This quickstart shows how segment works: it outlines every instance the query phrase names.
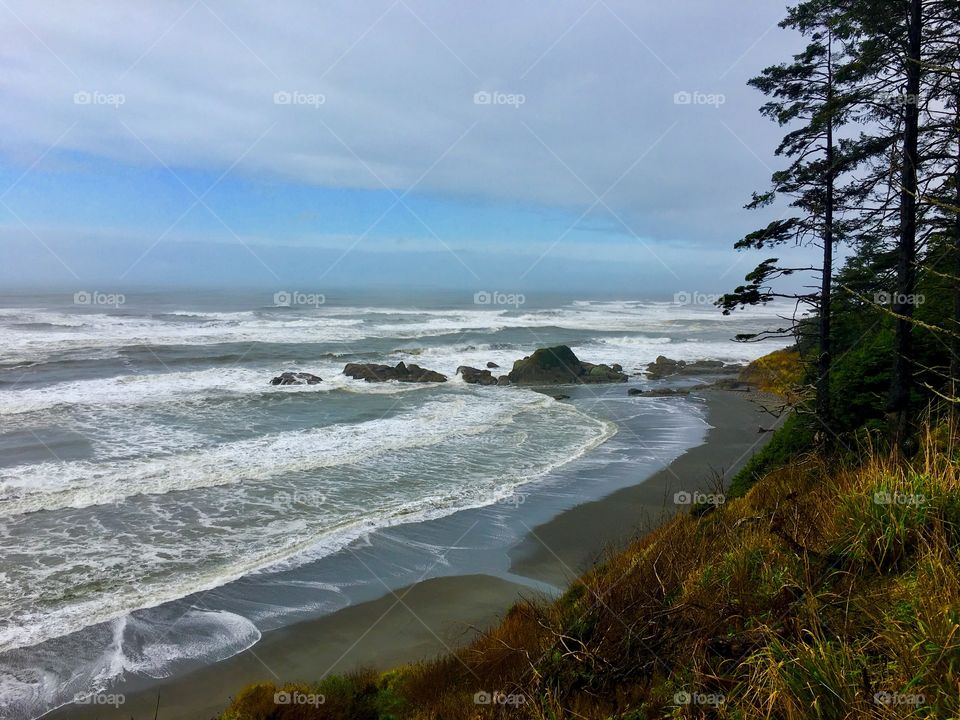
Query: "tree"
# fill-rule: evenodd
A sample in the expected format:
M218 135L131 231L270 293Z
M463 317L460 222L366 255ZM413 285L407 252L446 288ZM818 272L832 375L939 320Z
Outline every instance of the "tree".
M893 311L897 315L894 370L891 386L890 410L896 414L896 432L899 443L905 443L911 431L912 419L910 411L911 390L913 382L913 299L916 295L917 219L919 148L918 144L922 37L922 0L909 0L909 16L907 30L904 128L902 145L900 211L896 295L893 301Z
M796 245L816 244L822 249L819 267L792 267L779 264L779 258L767 258L746 276L747 283L724 295L717 303L726 315L738 307L768 303L776 298L788 298L817 312L816 348L815 416L829 438L832 433L830 390L833 251L842 231L838 224L836 186L838 176L848 168L835 137L837 127L843 123L845 115L845 97L837 92L835 32L842 26L843 17L828 0L809 0L789 9L786 19L779 25L797 30L810 39L804 51L794 56L792 62L769 67L749 83L771 98L760 110L763 114L773 119L782 127L792 127L776 149L776 155L792 159L788 167L773 173L770 191L754 195L747 208L769 207L779 195L790 199L789 208L800 212L794 216L777 219L761 229L747 235L734 246L738 249L768 249L792 242ZM770 283L803 270L819 274L819 285L808 292L777 292ZM798 332L795 312L792 327L739 338L754 339Z

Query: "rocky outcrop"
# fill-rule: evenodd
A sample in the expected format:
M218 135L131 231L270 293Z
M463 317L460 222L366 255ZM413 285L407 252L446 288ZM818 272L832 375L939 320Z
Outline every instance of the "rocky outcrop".
M486 368L491 369L495 369L500 367L497 363L490 361L489 360L486 364Z
M604 364L593 364L580 361L568 346L560 345L554 347L538 349L531 355L515 362L511 371L507 376L512 384L525 385L539 385L620 382L627 382L627 376L620 371Z
M407 365L401 361L395 366L383 365L371 363L348 363L342 372L351 378L363 380L367 382L385 382L391 380L402 382L446 382L448 377L438 372L423 368L415 364Z
M284 372L270 380L270 385L314 385L322 382L322 378L313 374L304 372Z
M634 396L657 397L686 396L691 392L687 389L663 388L659 389L642 390L638 388L630 388L627 395Z
M489 369L479 369L467 366L461 366L457 368L456 374L462 375L463 381L470 384L489 385L494 385L498 384L498 379L492 375Z
M740 365L733 364L727 365L720 361L710 360L699 360L688 363L682 360L674 360L661 355L653 362L647 365L646 373L649 378L658 379L674 376L712 375L717 374L735 373L742 369Z

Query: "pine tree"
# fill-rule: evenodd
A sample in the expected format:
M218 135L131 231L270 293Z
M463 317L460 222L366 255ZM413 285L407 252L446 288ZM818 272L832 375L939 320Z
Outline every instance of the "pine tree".
M796 245L815 244L822 249L821 259L818 267L793 267L782 265L779 258L767 258L746 276L747 283L724 295L718 303L726 315L737 307L767 303L776 298L789 298L817 313L816 348L815 415L828 440L832 433L830 390L833 253L842 233L837 210L836 186L838 177L850 167L838 145L835 132L845 119L845 97L838 91L836 77L838 58L835 34L843 19L828 0L810 0L790 9L781 27L796 29L810 39L804 51L794 56L792 62L769 67L749 83L771 98L760 111L788 130L775 153L792 160L786 168L773 173L771 190L755 195L747 207L752 209L770 205L779 197L789 198L789 208L798 212L790 217L777 219L761 229L751 233L735 244L736 249L768 249L792 243ZM782 277L805 271L819 274L819 285L808 292L778 292L770 283ZM740 338L749 339L780 334L783 329ZM794 325L788 332L799 333L794 313Z

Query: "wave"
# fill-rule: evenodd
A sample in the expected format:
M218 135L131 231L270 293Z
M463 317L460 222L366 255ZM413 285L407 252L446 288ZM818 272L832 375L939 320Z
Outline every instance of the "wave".
M235 613L189 608L168 608L148 613L135 613L121 617L94 629L85 638L63 638L6 654L0 661L0 716L7 718L33 718L84 697L107 692L110 680L128 673L138 673L155 678L169 677L179 665L192 660L218 661L246 650L260 640L261 633L251 621ZM170 636L169 626L176 623L178 632L175 638Z
M85 406L99 408L197 402L220 398L250 398L275 394L320 394L335 391L374 394L393 394L424 389L424 385L392 383L374 384L352 379L342 374L342 364L333 365L326 362L301 367L284 365L278 369L235 367L220 367L203 370L127 375L57 383L35 388L17 389L16 385L0 393L0 418L72 406ZM271 386L269 380L281 371L308 371L321 376L324 382L314 385Z
M240 343L356 345L365 340L392 338L414 339L475 332L494 333L505 329L560 330L641 333L654 336L672 335L695 323L708 322L713 329L729 326L732 330L771 318L782 309L763 308L734 317L720 315L714 307L645 302L580 302L563 307L537 310L486 308L431 310L384 308L322 307L312 311L177 312L146 316L88 312L82 314L36 309L0 312L0 340L6 349L5 365L52 359L63 353L107 353L130 347L195 346Z
M297 564L329 554L376 529L446 515L461 509L489 504L597 446L617 432L614 424L592 418L567 405L533 392L518 392L510 410L498 402L462 402L462 397L427 404L405 417L363 424L372 437L344 428L286 435L105 469L97 479L82 478L85 463L46 468L54 477L45 487L35 487L45 473L30 473L28 495L9 499L20 512L44 509L50 512L9 517L0 547L13 551L24 528L43 529L32 540L32 552L50 555L50 563L10 562L6 570L12 582L25 590L12 606L0 607L0 651L29 646L147 607L152 607L212 588L279 563ZM112 500L125 502L120 513L95 511ZM176 503L161 502L163 492L181 491ZM477 442L488 432L500 433L496 443ZM521 412L525 416L520 428L513 421ZM510 435L521 435L520 442L509 442ZM56 550L69 545L68 557Z
M241 482L249 482L285 474L350 463L388 452L438 443L451 436L481 432L507 413L546 403L550 398L513 393L495 398L488 394L468 398L462 394L428 402L397 416L352 424L332 425L311 430L273 434L211 446L185 453L124 461L88 460L37 463L0 469L0 518L44 510L115 503L139 494L160 494Z

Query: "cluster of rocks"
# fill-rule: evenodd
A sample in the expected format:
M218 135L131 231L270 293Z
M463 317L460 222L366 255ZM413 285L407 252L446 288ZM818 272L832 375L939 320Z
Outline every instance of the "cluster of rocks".
M515 362L509 373L495 377L491 370L500 368L495 362L488 362L485 369L463 366L458 367L456 373L467 383L487 386L500 385L542 386L548 385L608 383L626 382L628 378L620 364L597 364L581 361L567 345L536 349L534 353ZM449 378L441 373L412 364L400 362L394 366L372 363L348 363L342 372L351 378L372 382L396 381L414 383L446 382ZM647 366L646 374L651 379L661 379L676 376L715 374L726 374L740 369L740 365L727 365L719 361L702 360L689 363L661 356ZM272 385L312 385L323 381L319 376L303 372L285 372L271 380ZM687 394L688 390L678 389L657 389L645 391L630 387L628 395L666 396Z
M506 376L495 377L489 369L479 369L467 366L461 366L457 368L456 374L461 375L464 381L470 384L489 385L510 384Z
M496 376L490 371L499 367L495 362L488 362L485 369L463 366L458 367L456 373L467 383L487 386L498 385L546 385L580 383L626 382L628 378L620 365L594 364L580 361L569 347L562 345L554 347L538 349L533 354L515 362L512 369L508 374ZM369 363L349 363L343 371L347 376L369 382L381 382L392 380L403 382L445 382L448 378L441 373L400 362L394 367Z
M423 368L415 364L407 365L402 361L393 366L370 363L348 363L342 373L352 378L372 382L383 382L391 380L402 382L446 382L448 378L439 372Z
M739 372L743 366L736 364L726 364L720 361L710 360L699 360L688 363L683 360L673 360L662 355L657 357L655 361L647 365L646 374L651 379L661 379L673 376L707 375Z
M630 388L627 395L634 396L657 397L666 397L688 395L690 391L689 389L663 388L644 390L637 388Z
M275 377L271 381L271 385L314 385L322 382L322 378L314 374L303 372L284 372Z
M562 345L538 349L533 354L515 362L511 371L507 376L511 384L526 385L576 384L618 382L626 382L628 378L619 364L608 365L604 364L594 364L580 361L569 347Z

